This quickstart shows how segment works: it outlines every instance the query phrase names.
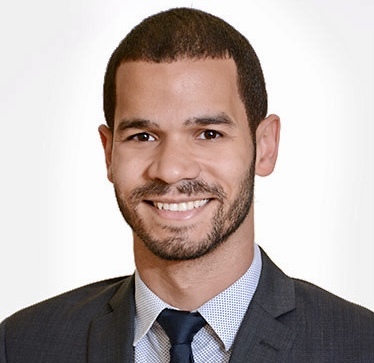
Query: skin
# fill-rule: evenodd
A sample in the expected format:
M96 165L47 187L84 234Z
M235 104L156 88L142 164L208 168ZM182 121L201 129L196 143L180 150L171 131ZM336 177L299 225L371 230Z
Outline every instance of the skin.
M135 263L141 277L148 287L168 304L183 310L194 310L225 289L242 276L249 267L253 259L254 227L252 196L249 189L254 177L250 174L251 168L257 175L265 176L273 172L278 152L280 121L276 115L270 115L260 123L256 133L256 154L250 132L244 105L238 94L236 65L232 59L215 60L211 59L199 60L185 59L170 63L126 62L119 67L116 77L116 106L113 132L104 125L99 126L99 130L105 154L108 178L114 185L122 214L133 229ZM182 203L187 207L189 202L201 203L201 207L183 211L163 210L156 207L155 202L167 209ZM209 236L218 227L227 235L214 245ZM229 217L235 214L234 206L242 222L236 225L234 231L229 231L234 222ZM195 188L180 188L187 185Z

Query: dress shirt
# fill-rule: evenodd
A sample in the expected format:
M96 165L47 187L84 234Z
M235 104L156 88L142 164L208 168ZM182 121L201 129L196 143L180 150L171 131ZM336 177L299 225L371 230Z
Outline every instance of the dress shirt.
M192 347L195 363L225 363L229 361L234 340L249 305L257 287L260 276L262 264L259 247L255 245L252 264L245 274L229 287L197 309L208 323L196 334L192 343ZM167 335L156 320L161 311L165 308L176 309L163 301L146 286L136 270L135 275L135 301L136 305L135 328L135 334L133 344L135 348L135 363L164 363L169 362L169 355L170 343Z

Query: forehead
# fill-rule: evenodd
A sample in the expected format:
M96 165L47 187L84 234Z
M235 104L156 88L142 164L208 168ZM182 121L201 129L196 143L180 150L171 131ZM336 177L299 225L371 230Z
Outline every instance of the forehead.
M115 120L125 117L155 117L162 113L164 117L169 111L173 116L192 117L191 113L223 112L228 113L233 112L237 108L244 108L238 92L236 63L231 59L209 59L202 60L184 59L168 63L155 63L139 61L122 63L116 73L116 101Z

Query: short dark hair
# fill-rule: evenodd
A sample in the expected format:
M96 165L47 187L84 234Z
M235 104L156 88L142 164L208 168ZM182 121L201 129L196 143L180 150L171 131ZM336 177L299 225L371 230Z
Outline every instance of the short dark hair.
M183 59L222 59L231 58L235 61L237 69L239 95L244 103L248 120L252 134L254 134L259 123L266 117L267 109L267 96L264 78L259 60L254 50L246 38L229 24L217 17L203 11L189 8L175 8L154 15L145 19L132 30L121 42L112 54L107 66L104 82L104 113L108 125L113 131L114 125L114 116L116 104L116 86L115 81L117 69L121 63L128 61L142 61L159 63L164 62L171 62Z

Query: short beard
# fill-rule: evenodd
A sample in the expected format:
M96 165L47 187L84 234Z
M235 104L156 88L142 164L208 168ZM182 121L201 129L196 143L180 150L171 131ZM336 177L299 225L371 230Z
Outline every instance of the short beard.
M130 226L135 234L142 240L147 248L155 255L162 259L178 261L191 260L204 256L214 250L228 239L240 226L247 216L251 207L253 200L255 165L253 161L250 167L241 181L237 195L230 205L229 210L224 212L225 201L227 203L226 195L221 187L214 185L209 185L202 181L186 181L176 187L157 181L150 182L141 187L134 189L127 204L124 199L120 197L118 187L115 182L114 188L119 208L125 220ZM171 189L175 189L181 194L185 194L189 196L196 194L208 193L216 198L220 202L212 220L212 226L206 237L197 242L189 240L188 233L194 227L175 227L165 226L162 228L171 235L163 239L157 239L157 236L152 236L152 231L147 229L142 218L138 215L137 208L138 203L146 199L150 199L167 194Z

